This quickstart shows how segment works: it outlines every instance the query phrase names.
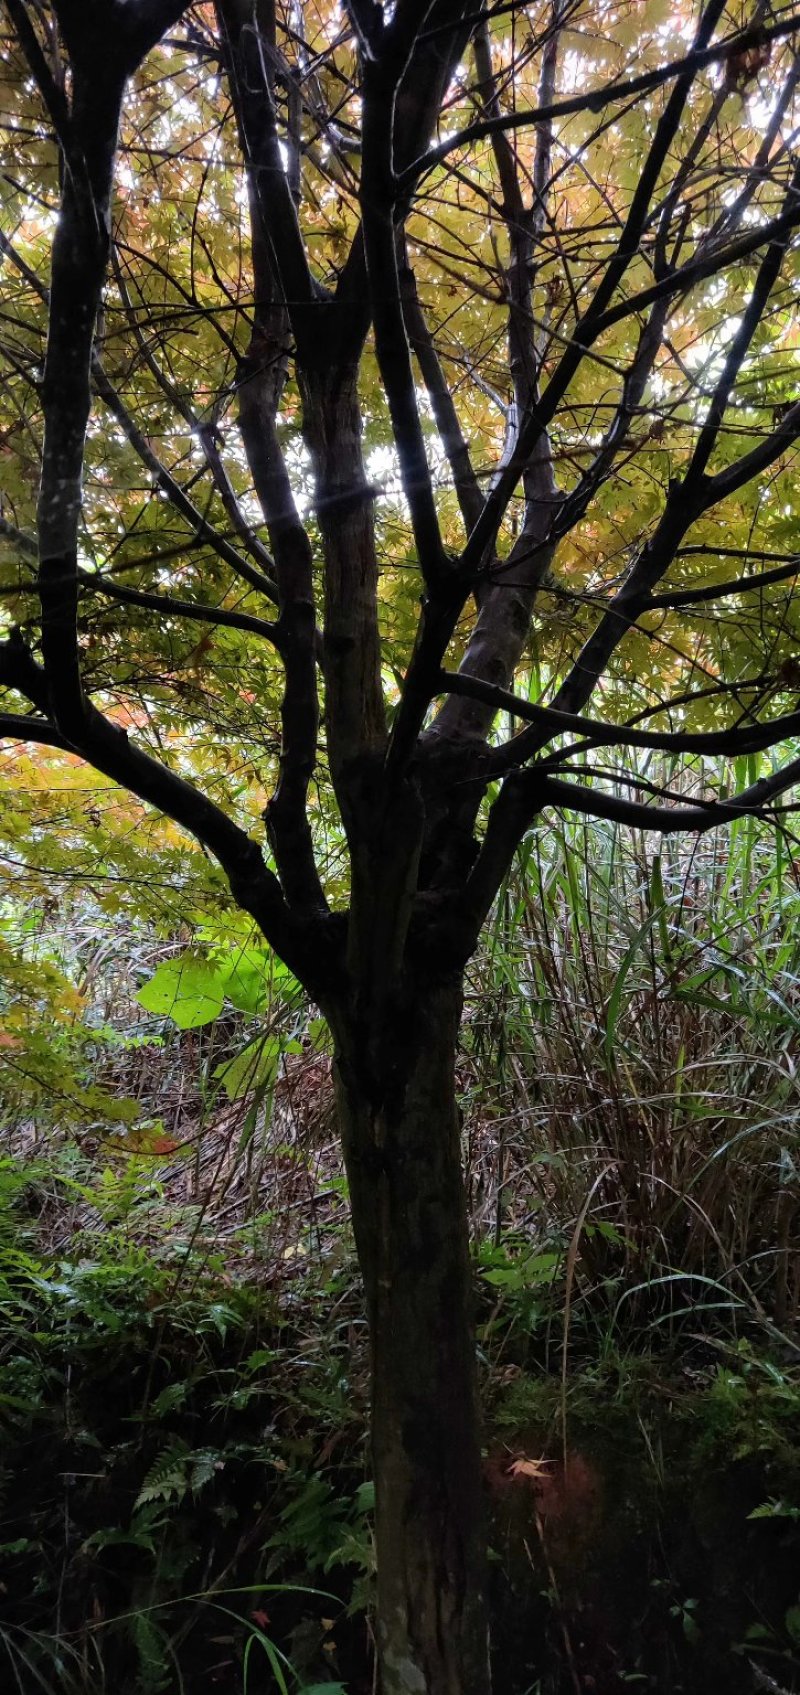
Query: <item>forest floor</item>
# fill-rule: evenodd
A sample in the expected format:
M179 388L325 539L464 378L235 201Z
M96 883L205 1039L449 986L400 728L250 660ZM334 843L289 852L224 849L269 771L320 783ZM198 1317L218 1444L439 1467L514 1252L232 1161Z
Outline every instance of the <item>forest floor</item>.
M13 1138L0 1165L0 1470L0 1651L8 1663L2 1686L29 1694L200 1695L373 1695L374 1671L369 1619L373 1574L364 1321L332 1117L328 1061L303 1049L285 1065L266 1124L245 1103L215 1110L197 1135L177 1104L147 1148L122 1153L118 1138L48 1141L46 1157L29 1132ZM714 1301L704 1282L598 1275L593 1246L615 1251L614 1231L579 1243L577 1253L522 1199L498 1219L498 1196L481 1183L480 1127L471 1142L478 1354L482 1385L496 1685L503 1695L611 1694L630 1688L690 1695L800 1689L800 1349L757 1303Z

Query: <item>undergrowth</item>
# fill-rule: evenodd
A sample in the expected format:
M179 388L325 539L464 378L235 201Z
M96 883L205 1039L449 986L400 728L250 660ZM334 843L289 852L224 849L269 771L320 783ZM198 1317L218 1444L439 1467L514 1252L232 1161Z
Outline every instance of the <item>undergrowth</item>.
M266 1664L272 1687L332 1694L340 1687L339 1660L367 1660L364 1616L372 1570L371 1491L364 1460L365 1389L358 1337L361 1321L352 1278L316 1279L293 1292L303 1314L302 1326L261 1287L232 1283L219 1262L175 1281L175 1268L110 1235L96 1241L94 1258L50 1264L9 1241L9 1214L25 1205L25 1187L16 1181L3 1185L5 1236L0 1251L0 1558L3 1601L0 1637L13 1689L110 1690L143 1694L202 1685L262 1689ZM19 1238L33 1234L23 1220Z
M372 1492L364 1437L368 1396L365 1330L355 1266L347 1243L329 1261L291 1262L291 1274L273 1283L231 1277L223 1257L158 1257L110 1229L73 1260L40 1258L37 1243L37 1184L8 1161L1 1167L0 1294L0 1582L0 1643L16 1690L155 1695L204 1689L357 1695L371 1691ZM799 1371L758 1329L739 1337L719 1323L634 1351L577 1329L568 1376L563 1377L564 1302L553 1249L545 1281L497 1280L499 1251L486 1249L479 1260L478 1339L485 1413L486 1483L492 1510L493 1592L502 1688L561 1690L558 1669L542 1676L542 1655L558 1668L565 1630L580 1660L587 1606L598 1609L625 1679L655 1690L702 1687L684 1679L687 1615L703 1636L690 1655L702 1677L718 1664L778 1663L788 1688L798 1650L790 1562L800 1550ZM712 1609L695 1569L732 1529L743 1557L728 1585L735 1600L721 1647ZM623 1577L631 1613L624 1629L604 1588L609 1571ZM598 1519L597 1490L615 1503ZM591 1637L586 1667L603 1658Z
M693 844L652 845L600 822L539 830L527 838L469 974L459 1078L475 1263L477 1335L493 1538L499 1685L514 1695L622 1687L751 1690L756 1671L782 1689L800 1684L800 1614L789 1571L800 1546L800 1298L797 1035L800 1018L800 871L791 840L748 820ZM0 1653L11 1690L145 1695L219 1688L224 1694L373 1695L370 1610L373 1575L365 1329L334 1120L327 1032L289 977L225 910L149 927L118 904L112 934L96 893L23 906L9 893L0 920L4 1142L0 1171ZM710 1605L709 1572L729 1597L718 1615ZM618 1570L629 1605L609 1590L608 1570Z

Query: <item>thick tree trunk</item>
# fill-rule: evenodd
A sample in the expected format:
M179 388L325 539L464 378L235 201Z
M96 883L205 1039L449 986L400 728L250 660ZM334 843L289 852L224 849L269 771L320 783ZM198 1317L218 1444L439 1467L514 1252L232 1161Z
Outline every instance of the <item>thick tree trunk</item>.
M480 1454L467 1230L454 1069L461 996L459 984L404 996L376 1031L374 1022L337 1030L337 1085L357 1247L365 1283L370 1324L372 1377L372 1437L378 1566L378 1642L382 1695L487 1695L490 1687L484 1587Z

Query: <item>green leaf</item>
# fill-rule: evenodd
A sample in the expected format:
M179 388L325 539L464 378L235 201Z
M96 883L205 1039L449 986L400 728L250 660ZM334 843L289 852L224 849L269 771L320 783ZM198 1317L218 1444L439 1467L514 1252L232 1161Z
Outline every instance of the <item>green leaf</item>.
M216 958L215 973L226 1000L238 1010L246 1014L255 1015L265 1010L269 1004L271 997L272 956L264 950L237 948L224 957Z
M762 1503L748 1514L748 1520L765 1520L779 1518L787 1518L791 1520L800 1520L800 1507L773 1498Z
M343 1683L303 1683L302 1690L298 1690L297 1695L348 1695Z
M786 1630L794 1645L800 1645L800 1603L792 1606L787 1610L784 1620Z
M222 1085L230 1101L241 1099L255 1089L269 1087L275 1080L282 1050L280 1042L272 1036L259 1035L246 1044L232 1059L223 1062L214 1070L214 1076Z
M137 999L144 1009L157 1015L169 1017L180 1029L194 1029L213 1022L222 1011L225 995L218 971L203 958L187 952L161 964L151 978L137 993Z
M298 1691L298 1695L348 1695L344 1684L338 1681L334 1682L316 1683L312 1685L305 1685Z
M492 1286L514 1289L525 1289L551 1282L562 1255L554 1250L526 1257L515 1264L502 1268L488 1270L483 1273L484 1280Z
M611 1058L613 1053L616 1029L621 1009L623 992L630 967L645 937L659 917L659 910L650 914L637 930L623 958L613 984L606 1008L606 1023L603 1047L607 1058Z

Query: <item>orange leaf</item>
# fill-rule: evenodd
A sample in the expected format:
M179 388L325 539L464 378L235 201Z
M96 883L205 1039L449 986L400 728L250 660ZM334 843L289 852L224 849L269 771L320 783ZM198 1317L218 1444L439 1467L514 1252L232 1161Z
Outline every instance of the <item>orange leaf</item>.
M523 1456L512 1462L507 1469L509 1474L514 1477L525 1477L533 1479L539 1479L546 1475L549 1462L543 1459L535 1460Z

